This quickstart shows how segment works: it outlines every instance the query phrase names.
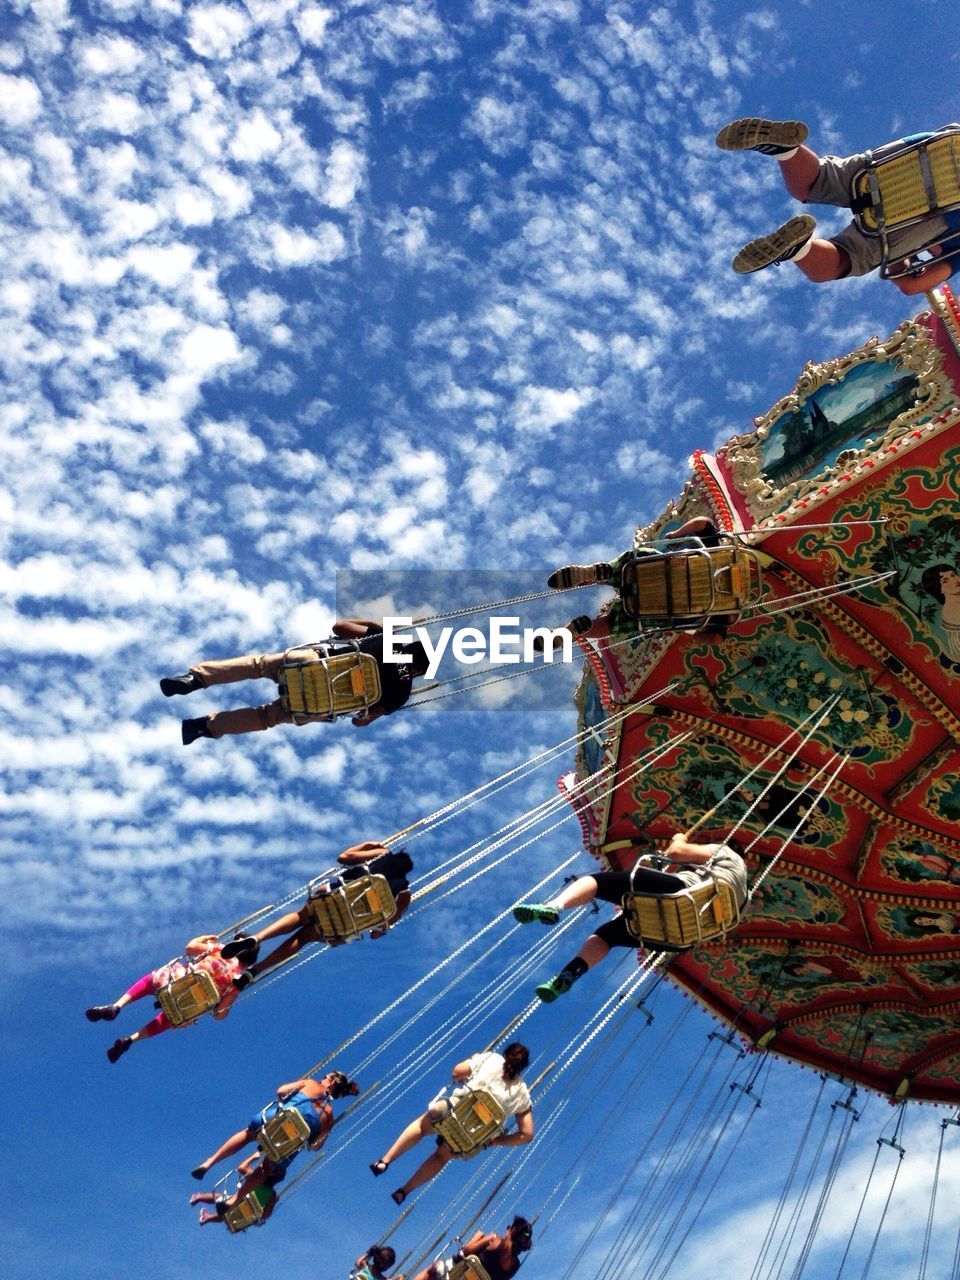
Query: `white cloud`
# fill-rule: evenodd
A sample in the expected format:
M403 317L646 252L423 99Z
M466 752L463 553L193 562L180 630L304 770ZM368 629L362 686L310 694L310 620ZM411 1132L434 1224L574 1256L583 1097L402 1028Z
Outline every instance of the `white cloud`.
M237 129L229 148L231 156L239 162L256 163L276 154L280 147L282 140L281 135L261 109L256 109L250 116L242 121Z
M519 430L543 432L569 421L594 399L596 392L591 388L557 390L547 387L527 386L519 394L514 410L514 419Z
M272 259L279 267L303 266L315 263L331 263L346 254L346 243L342 233L333 223L321 223L311 232L276 224L267 228Z
M224 4L195 5L190 9L188 19L188 41L193 49L201 56L213 59L226 59L234 52L235 48L245 40L250 31L251 24L245 13L239 8Z
M97 76L107 76L115 74L127 74L137 70L143 59L142 52L133 41L121 36L110 36L100 38L80 46L80 59L85 69Z
M324 202L334 208L344 208L353 201L362 179L365 167L365 158L362 152L348 141L341 140L333 145L326 167L326 183L323 195Z
M41 93L34 81L26 77L0 74L0 117L10 128L19 128L33 122L37 117L41 108Z

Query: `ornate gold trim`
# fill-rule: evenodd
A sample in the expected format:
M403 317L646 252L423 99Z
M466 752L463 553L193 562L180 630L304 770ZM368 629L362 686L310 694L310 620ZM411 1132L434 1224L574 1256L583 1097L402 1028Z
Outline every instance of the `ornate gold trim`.
M912 319L903 323L883 344L876 337L848 355L818 364L809 361L802 371L793 392L777 401L767 413L756 419L755 432L734 438L717 453L731 469L734 488L743 496L750 514L758 523L814 497L826 496L839 480L853 482L868 466L872 468L885 450L955 400L952 384L943 370L943 354L926 326ZM796 412L809 397L825 385L838 384L857 366L870 362L894 360L899 368L914 371L919 381L918 395L912 406L893 419L879 439L867 441L862 449L846 448L833 464L811 478L802 478L778 488L763 475L760 449L778 420L788 413Z

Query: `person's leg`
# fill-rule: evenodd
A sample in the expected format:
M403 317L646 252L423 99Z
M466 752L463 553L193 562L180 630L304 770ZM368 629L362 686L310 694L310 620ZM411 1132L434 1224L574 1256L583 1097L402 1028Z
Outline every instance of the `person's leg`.
M249 971L254 977L296 955L303 946L320 940L315 927L311 924L300 928L293 935L268 955L250 967Z
M240 1151L245 1146L254 1140L255 1135L249 1127L232 1135L209 1157L192 1170L192 1176L199 1180L216 1164Z
M566 964L562 970L550 980L536 986L535 993L543 1003L550 1003L570 990L574 983L586 972L604 959L611 949L611 944L602 935L605 925L599 930L588 937L574 958ZM636 946L635 942L631 940L627 945ZM619 920L609 923L618 924Z
M309 907L305 906L297 911L285 914L252 935L260 943L275 937L291 933L302 927L310 925L311 921L311 915Z
M276 675L284 661L284 652L266 654L253 654L235 658L197 663L189 668L189 672L199 680L203 687L230 683L259 678L267 678L276 679Z
M265 731L278 725L295 723L294 716L285 710L279 700L256 707L237 708L223 712L213 713L204 718L207 730L199 735L218 739L224 736L241 734L251 732ZM184 721L185 726L194 722Z
M392 1194L394 1199L400 1204L410 1193L438 1175L454 1154L445 1144L441 1144L418 1168L404 1185Z
M86 1010L85 1017L92 1022L103 1021L112 1022L118 1016L119 1012L131 1002L156 993L156 986L154 982L152 973L147 973L110 1005L94 1006Z
M597 895L597 879L593 876L582 876L566 887L546 904L522 903L514 908L513 915L519 923L528 923L536 921L549 925L558 923L561 911L585 905L593 901Z
M431 1118L428 1111L408 1125L377 1164L388 1166L400 1156L404 1154L431 1132ZM378 1171L383 1173L383 1168Z
M199 1192L191 1195L189 1202L192 1206L198 1204L214 1204L218 1201L216 1193L210 1192Z

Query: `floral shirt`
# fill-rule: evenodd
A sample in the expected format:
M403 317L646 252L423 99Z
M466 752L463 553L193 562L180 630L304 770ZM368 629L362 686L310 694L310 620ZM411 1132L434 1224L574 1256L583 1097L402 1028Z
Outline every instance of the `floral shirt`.
M154 971L152 976L157 987L165 986L185 976L190 972L198 970L205 972L211 977L221 998L211 1015L219 1021L227 1016L239 993L233 985L233 979L241 973L243 966L239 960L222 958L220 943L208 944L205 952L190 958L188 963L178 959Z

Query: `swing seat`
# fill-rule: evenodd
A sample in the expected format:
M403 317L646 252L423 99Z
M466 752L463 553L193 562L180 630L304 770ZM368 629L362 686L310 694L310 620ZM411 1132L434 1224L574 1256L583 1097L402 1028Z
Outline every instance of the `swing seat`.
M380 672L375 657L358 650L329 654L320 646L315 651L318 657L310 660L284 662L277 676L281 704L286 711L299 718L332 721L342 716L355 715L371 709L381 698Z
M473 1255L467 1255L454 1264L447 1273L448 1280L490 1280L489 1274L477 1257Z
M881 274L887 278L895 278L912 269L916 253L935 247L957 233L932 235L929 241L910 255L911 266L900 270L890 268L887 238L890 233L937 217L960 208L960 133L955 131L929 140L907 144L879 162L867 165L856 173L852 181L851 206L855 223L864 235L881 238L883 254Z
M157 995L157 1002L174 1027L185 1026L214 1009L220 1001L221 995L210 975L205 970L192 970L183 976L161 988Z
M258 1135L258 1144L264 1154L277 1164L300 1151L309 1144L311 1137L310 1126L298 1109L280 1107L273 1115L265 1119Z
M680 951L723 937L738 925L740 920L740 906L730 886L724 882L710 879L699 885L670 894L626 894L622 901L623 914L628 930L642 946L652 949Z
M458 1157L469 1158L478 1153L486 1141L500 1132L506 1119L505 1113L499 1103L486 1090L478 1089L469 1091L455 1102L447 1114L432 1123L433 1130Z
M623 608L628 617L684 627L705 622L715 614L739 614L759 597L762 583L759 559L753 550L731 545L723 545L715 548L702 547L633 557L623 565L620 592Z
M366 875L342 884L337 888L309 898L307 904L318 932L324 941L357 938L369 930L386 926L396 913L396 902L387 879L381 875Z
M257 1186L224 1213L224 1220L229 1233L238 1233L250 1227L261 1224L267 1206L277 1194L270 1188Z

